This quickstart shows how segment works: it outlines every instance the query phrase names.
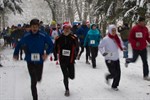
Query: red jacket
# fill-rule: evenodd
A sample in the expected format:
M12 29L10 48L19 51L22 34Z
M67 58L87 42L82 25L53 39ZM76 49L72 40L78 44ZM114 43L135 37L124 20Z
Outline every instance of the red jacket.
M129 37L129 42L130 42L133 49L138 50L142 50L146 48L147 46L147 40L150 44L150 34L148 32L148 28L147 27L143 27L139 25L137 25L133 27L130 32ZM141 45L137 47L136 44L138 41L140 44Z

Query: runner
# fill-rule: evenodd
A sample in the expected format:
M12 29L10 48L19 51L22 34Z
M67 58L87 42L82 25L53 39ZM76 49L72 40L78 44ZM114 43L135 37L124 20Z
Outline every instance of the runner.
M25 54L25 59L27 63L28 70L31 78L31 90L33 98L33 100L38 100L37 88L36 87L37 82L40 82L42 78L43 66L44 61L46 60L48 55L51 53L52 53L53 49L53 44L49 36L44 33L41 33L41 31L39 31L39 20L37 19L32 19L30 22L31 30L30 32L24 35L24 36L17 45L14 52L13 58L17 60L18 60L19 50L22 47L20 46L24 46ZM45 48L45 44L47 44L47 47L46 52L44 52Z

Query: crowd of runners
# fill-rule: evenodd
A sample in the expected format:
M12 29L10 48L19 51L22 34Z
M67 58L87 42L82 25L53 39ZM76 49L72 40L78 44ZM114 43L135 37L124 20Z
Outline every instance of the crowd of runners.
M56 64L59 64L63 74L64 80L63 80L65 88L65 96L70 96L69 85L69 78L74 80L75 76L75 66L76 60L80 60L83 53L85 50L85 63L90 64L93 69L96 69L97 64L96 63L96 58L99 52L104 56L105 62L109 72L105 77L107 85L108 83L109 85L110 79L114 79L113 80L111 87L113 90L118 91L119 84L121 75L119 50L123 52L123 57L125 60L125 67L128 67L128 63L135 63L139 55L143 63L143 79L149 81L150 81L149 72L149 68L147 60L147 42L150 42L150 34L148 29L145 24L145 18L139 17L138 23L130 29L127 22L118 27L114 24L109 24L107 28L108 30L105 36L103 36L97 24L88 22L84 20L81 22L77 22L69 23L71 22L57 23L56 21L52 21L49 25L44 25L43 22L37 19L32 19L29 24L25 24L23 25L19 24L15 26L14 25L10 27L4 28L0 34L0 37L4 39L4 46L8 46L14 49L13 59L18 60L23 60L23 59L27 62L27 66L31 80L31 88L33 100L38 100L38 95L36 86L38 82L40 82L42 78L43 66L44 61L48 58L50 53L51 54L49 59L56 61ZM128 52L128 45L130 42L132 49L133 53L133 57L129 59ZM22 57L23 52L25 54L25 58ZM119 31L120 35L117 35ZM2 68L2 63L0 65Z

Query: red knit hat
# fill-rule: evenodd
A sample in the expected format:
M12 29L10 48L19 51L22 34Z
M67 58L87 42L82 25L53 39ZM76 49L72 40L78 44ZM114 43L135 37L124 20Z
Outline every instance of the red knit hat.
M70 27L71 29L71 24L68 22L64 22L63 25L63 29L66 27Z

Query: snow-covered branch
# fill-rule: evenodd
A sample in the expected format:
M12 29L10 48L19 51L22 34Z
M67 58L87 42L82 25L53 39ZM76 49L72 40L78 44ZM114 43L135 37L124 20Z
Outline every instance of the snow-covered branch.
M111 10L113 10L113 6L114 2L112 2L109 7L107 11L106 16L110 16L111 15L113 11Z
M124 17L127 17L128 16L130 12L135 11L137 8L137 6L134 6L134 7L128 10L124 15Z
M146 0L141 0L140 5L139 3L139 7L143 7L146 2Z

